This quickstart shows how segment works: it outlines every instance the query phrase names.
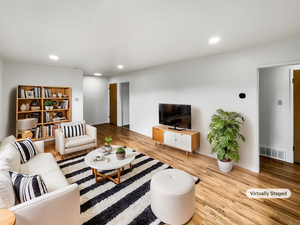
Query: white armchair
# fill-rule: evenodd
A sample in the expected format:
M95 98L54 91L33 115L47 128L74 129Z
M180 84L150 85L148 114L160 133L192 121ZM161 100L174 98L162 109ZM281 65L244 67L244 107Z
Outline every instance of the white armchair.
M96 148L97 144L97 128L94 127L85 123L85 121L77 121L79 122L75 122L61 123L61 129L56 129L55 134L55 146L56 148L62 156L74 152L87 149L94 147L94 149ZM65 126L69 126L76 125L79 124L83 124L83 127L84 135L72 137L65 138L65 136L63 132Z

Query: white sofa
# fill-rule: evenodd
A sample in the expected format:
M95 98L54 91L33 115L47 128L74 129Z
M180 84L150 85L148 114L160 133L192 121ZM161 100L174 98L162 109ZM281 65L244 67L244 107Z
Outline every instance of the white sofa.
M80 205L78 184L74 184L70 185L64 176L51 153L44 153L44 141L38 141L33 143L38 154L24 164L20 164L20 154L16 148L10 143L1 143L0 154L0 208L7 208L12 211L13 211L16 217L16 225L76 225L80 224ZM31 200L21 203L16 203L13 187L9 175L9 170L31 175L40 174L44 181L48 191L48 193Z
M75 122L61 123L61 129L56 129L55 132L55 146L59 153L63 156L70 153L91 148L96 148L97 144L97 128L94 127L85 123L85 121L77 121L79 122ZM64 126L69 126L76 125L79 124L83 124L84 135L73 137L65 138L63 131Z

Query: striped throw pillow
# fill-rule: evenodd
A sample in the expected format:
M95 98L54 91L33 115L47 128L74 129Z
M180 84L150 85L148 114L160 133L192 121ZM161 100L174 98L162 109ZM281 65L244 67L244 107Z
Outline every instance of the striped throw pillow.
M46 186L41 176L42 175L29 175L16 172L9 171L11 179L15 194L17 198L20 203L25 202L27 201L48 193Z
M22 163L26 163L28 161L36 155L38 155L37 154L34 147L32 140L29 136L25 141L21 142L14 142L14 146L15 146L17 150L19 150L21 157L21 159Z
M83 124L78 124L70 126L65 126L64 125L63 130L65 137L65 138L74 137L84 135Z

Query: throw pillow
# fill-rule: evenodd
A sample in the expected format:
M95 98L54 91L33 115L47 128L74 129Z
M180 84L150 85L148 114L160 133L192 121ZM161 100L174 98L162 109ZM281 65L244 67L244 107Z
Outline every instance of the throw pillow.
M4 208L7 209L15 205L15 196L12 184L10 177L9 172L4 170L0 171L0 209Z
M0 148L0 170L4 170L19 171L21 162L20 158L20 154L18 150L13 146L15 145L7 144L6 145Z
M65 126L64 125L63 130L65 137L66 138L78 136L84 135L83 128L83 124L78 124L76 125L69 126Z
M35 156L37 154L34 147L33 143L30 137L25 140L26 141L20 142L14 142L14 144L17 150L19 150L21 157L22 164L23 163L25 163Z
M30 200L45 194L48 193L46 186L41 176L42 175L29 175L16 172L9 171L14 190L15 194L17 198L20 203Z
M2 147L7 144L10 143L12 143L16 141L16 138L12 135L9 136L3 139L1 143L1 147Z

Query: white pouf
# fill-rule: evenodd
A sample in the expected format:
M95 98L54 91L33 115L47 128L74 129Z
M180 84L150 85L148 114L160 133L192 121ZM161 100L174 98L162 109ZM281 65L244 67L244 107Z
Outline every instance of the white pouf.
M150 189L151 197L151 208L154 214L161 220L165 223L172 224L183 224L187 223L194 214L195 206L195 183L191 175L181 170L175 169L166 169L168 170L161 171L154 175L151 181Z

